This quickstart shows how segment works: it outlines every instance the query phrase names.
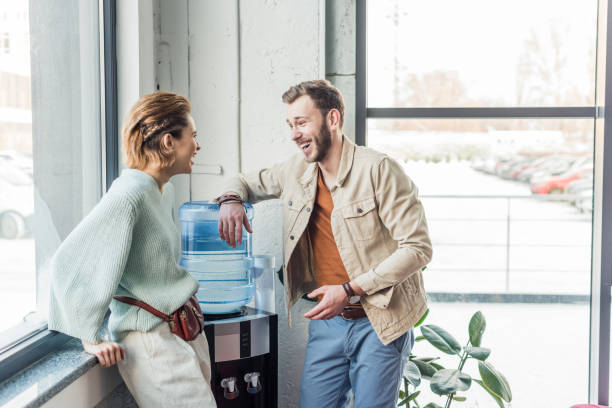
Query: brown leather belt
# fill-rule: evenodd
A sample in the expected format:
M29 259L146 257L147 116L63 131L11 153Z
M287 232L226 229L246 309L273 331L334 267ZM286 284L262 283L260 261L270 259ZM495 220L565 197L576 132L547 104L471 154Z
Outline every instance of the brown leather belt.
M345 320L353 320L365 317L367 317L367 316L363 308L356 308L352 307L354 308L346 308L338 315L340 316Z

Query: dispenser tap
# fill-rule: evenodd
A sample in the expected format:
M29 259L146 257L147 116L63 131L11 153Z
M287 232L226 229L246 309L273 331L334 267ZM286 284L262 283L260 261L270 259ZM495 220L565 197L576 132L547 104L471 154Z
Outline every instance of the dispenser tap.
M224 397L231 400L236 398L239 394L239 392L237 388L236 387L236 378L234 377L228 377L230 378L225 378L221 380L221 387L224 388Z
M259 380L260 374L259 372L251 372L253 373L248 373L244 375L244 380L247 384L247 392L252 393L250 394L255 394L261 390L261 384Z

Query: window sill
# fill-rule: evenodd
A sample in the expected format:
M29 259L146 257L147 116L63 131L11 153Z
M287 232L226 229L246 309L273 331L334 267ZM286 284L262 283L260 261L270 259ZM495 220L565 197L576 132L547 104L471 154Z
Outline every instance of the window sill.
M97 358L85 352L79 339L73 338L60 333L48 331L41 336L51 337L55 334L57 347L0 383L0 407L11 407L15 406L31 408L41 406L88 372L98 364ZM107 327L108 313L99 334L104 338L108 333ZM24 348L21 353L31 354L36 353L27 349L30 345L25 342L20 347ZM54 346L45 345L47 349ZM28 364L22 361L23 365Z
M56 395L83 375L92 368L98 364L95 356L85 353L79 339L72 339L59 348L0 384L0 407L7 406L39 407Z

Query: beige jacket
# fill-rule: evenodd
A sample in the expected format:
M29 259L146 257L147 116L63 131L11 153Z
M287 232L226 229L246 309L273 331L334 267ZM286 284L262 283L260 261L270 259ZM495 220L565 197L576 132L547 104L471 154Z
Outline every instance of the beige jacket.
M341 159L336 184L330 189L334 205L331 217L331 227L342 261L351 280L355 281L366 293L361 302L372 325L383 344L388 344L413 327L426 311L427 303L421 270L431 259L432 251L423 207L417 195L417 189L397 162L385 155L369 148L357 146L344 136ZM266 199L279 198L284 201L284 268L285 298L288 312L301 296L317 288L312 259L313 255L307 228L316 196L318 164L306 162L301 152L286 161L253 173L235 176L226 186L225 191L239 194L243 200L253 203Z

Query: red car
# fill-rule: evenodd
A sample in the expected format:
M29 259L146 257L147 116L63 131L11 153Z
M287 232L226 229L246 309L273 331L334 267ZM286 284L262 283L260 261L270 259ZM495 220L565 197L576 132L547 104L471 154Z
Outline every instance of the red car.
M559 176L532 182L530 186L532 194L560 194L565 192L566 186L571 182L583 178L587 178L593 170L592 168L584 168L577 170L573 169Z

